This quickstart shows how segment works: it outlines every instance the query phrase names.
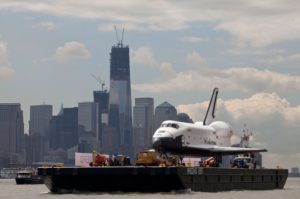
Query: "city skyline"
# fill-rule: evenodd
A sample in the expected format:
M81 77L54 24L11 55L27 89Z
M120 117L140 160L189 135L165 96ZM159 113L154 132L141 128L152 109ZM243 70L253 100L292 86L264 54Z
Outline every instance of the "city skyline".
M75 0L71 2L63 1L41 2L37 3L33 0L20 1L14 0L0 2L1 25L0 34L0 88L2 92L0 102L21 102L24 118L25 132L28 132L29 110L30 105L52 104L54 116L58 112L62 103L67 107L76 107L78 102L89 101L93 99L92 91L101 89L89 74L91 73L104 79L109 89L109 48L118 42L114 32L114 24L118 29L125 28L124 44L130 44L132 99L140 97L153 97L155 106L166 101L176 106L178 112L187 112L194 121L203 119L210 93L214 87L219 87L220 93L216 115L216 120L224 120L233 126L235 138L239 137L245 122L254 134L253 144L263 146L270 150L264 156L264 162L271 166L283 163L291 167L300 165L299 131L300 111L300 70L298 66L300 50L298 46L299 36L299 3L295 1L272 0L238 3L234 1L191 1L187 2L175 1L125 1L121 3L92 1L87 3ZM295 158L298 162L295 166Z

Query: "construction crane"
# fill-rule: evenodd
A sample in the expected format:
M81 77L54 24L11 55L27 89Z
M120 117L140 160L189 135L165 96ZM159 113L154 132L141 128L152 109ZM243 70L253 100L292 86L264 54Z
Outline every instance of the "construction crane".
M101 86L101 91L107 90L103 88L105 88L105 81L101 79L100 75L99 77L98 77L91 73L90 74Z
M114 25L116 37L118 43L116 44L121 47L123 46L124 33L124 29L123 27L121 40L119 39L117 27L115 26Z

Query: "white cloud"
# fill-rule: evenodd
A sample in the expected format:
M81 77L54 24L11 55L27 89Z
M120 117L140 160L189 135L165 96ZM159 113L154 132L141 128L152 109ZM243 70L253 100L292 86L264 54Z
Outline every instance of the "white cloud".
M227 117L229 118L224 120L229 120L241 126L246 120L257 125L255 126L264 125L266 121L280 118L282 125L286 124L287 126L292 125L299 125L297 124L300 120L300 106L292 106L287 99L281 98L278 94L274 93L256 93L248 98L240 99L239 98L235 99L226 100L218 99L217 105L216 118L218 120L223 117ZM206 111L208 106L208 101L192 104L181 104L177 106L177 111L188 113L192 117L194 121L198 121L203 120ZM275 129L270 128L270 132ZM283 132L287 134L291 132ZM221 90L221 95L223 90Z
M226 109L226 110L235 121L240 122L246 118L250 118L258 124L264 123L266 117L277 115L282 119L282 121L288 124L294 124L295 120L296 120L297 116L300 116L300 106L292 107L288 101L284 98L279 97L276 93L256 93L249 98L243 99L236 99L225 101L221 103ZM296 118L293 120L294 115Z
M2 66L10 64L8 62L8 53L6 45L2 42L0 40L0 65Z
M11 67L10 63L8 59L8 51L6 45L2 42L0 40L0 80L4 79L8 79L9 78L13 75L14 71Z
M170 77L176 75L176 72L173 67L171 63L165 62L161 62L155 59L154 55L150 48L146 47L142 47L135 50L133 50L132 56L132 60L134 64L137 64L143 66L150 67L156 69L158 69L163 72L163 75L167 75L167 77Z
M185 42L192 43L199 43L203 41L204 39L200 37L197 37L191 36L189 37L182 37L179 39Z
M90 58L91 55L87 48L82 43L75 41L71 41L73 42L68 42L63 45L65 46L59 47L57 48L53 57L54 57L55 60L64 62L69 61L80 59L86 59Z
M13 75L14 71L11 67L0 67L0 80L4 79L8 79L9 78Z
M292 24L288 23L291 18L298 17L298 14L294 16L286 15L265 16L265 18L262 16L255 16L251 14L250 16L242 16L242 17L222 22L218 25L216 27L217 30L224 30L231 33L242 46L245 42L254 47L264 47L276 43L283 41L287 41L296 39L297 41L300 37L295 34L300 32L300 27L296 24L299 23L298 19L294 20L296 21L295 25L293 22ZM283 29L277 27L284 27Z
M122 24L129 25L129 30L131 26L135 30L140 30L142 29L158 31L165 30L176 30L185 28L188 26L183 21L184 16L175 14L178 12L172 3L167 1L163 2L159 1L155 2L131 0L119 2L105 0L101 1L89 1L88 4L82 1L78 0L69 1L65 0L60 1L56 0L49 2L37 2L33 0L22 1L18 0L7 1L5 0L0 3L0 8L11 8L15 10L29 10L31 11L45 13L57 16L73 16L91 19L104 19L112 22L110 23L106 23L102 26L101 24L99 28L101 30L113 29L107 27L112 26L109 24ZM175 8L173 11L172 7Z
M40 26L49 30L52 30L56 28L57 26L57 24L51 21L42 21L44 22L40 22L39 25Z
M206 110L208 106L208 101L206 101L201 103L187 104L180 104L176 106L177 112L187 113L193 120L194 121L203 121L204 115Z
M188 54L186 57L186 63L192 65L200 66L200 67L202 66L206 66L207 64L207 63L206 59L196 52L194 50L193 52Z
M148 1L144 0L114 1L102 0L104 1L89 1L89 4L80 0L75 0L71 1L65 0L42 1L30 0L25 1L17 0L2 0L0 4L0 9L27 10L49 14L57 16L73 16L91 19L100 19L108 21L98 27L102 31L112 30L112 24L125 24L124 26L130 30L145 31L181 30L203 22L213 24L216 30L226 31L232 35L240 45L248 45L254 47L263 47L284 41L300 40L300 21L299 2L292 0L264 0L266 1L257 0L242 2L236 0L220 1L215 1L205 0L199 1L195 0L191 1L175 1L161 0ZM197 40L190 38L190 41L196 42Z
M294 91L300 91L300 76L293 75L275 72L268 70L260 70L253 68L231 68L227 69L219 69L193 70L182 72L177 72L176 75L162 81L155 80L155 83L151 82L152 83L136 84L131 87L138 91L146 90L149 92L165 92L174 90L181 91L201 91L206 90L210 87L208 85L214 86L226 90L248 92L253 92L269 90L274 91L281 91L285 90Z
M271 58L265 59L264 59L261 61L262 63L270 65L276 64L280 64L286 62L286 58L284 56L278 55Z
M276 64L280 64L290 62L296 62L300 61L300 53L294 53L296 54L284 55L277 55L273 57L262 60L262 64L263 63L271 65Z
M176 74L176 72L173 67L172 64L166 62L162 62L160 65L161 72L162 71L163 71L167 74L171 76L177 75Z
M295 61L299 61L300 59L300 53L295 53L297 54L293 54L289 56L289 59Z
M154 55L150 48L146 47L142 47L135 50L133 50L132 57L132 62L136 64L146 66L155 67L160 64L155 60Z

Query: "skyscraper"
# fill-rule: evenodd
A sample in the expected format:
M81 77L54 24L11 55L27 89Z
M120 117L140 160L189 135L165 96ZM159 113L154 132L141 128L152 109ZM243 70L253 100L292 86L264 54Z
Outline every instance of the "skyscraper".
M52 105L34 105L30 106L30 111L29 132L29 137L28 141L30 142L26 143L32 146L27 146L27 159L29 163L38 162L43 160L45 154L49 148L50 140L49 135L50 125L50 121L52 117Z
M175 107L169 103L167 102L163 102L163 103L156 107L155 112L155 124L154 128L157 129L164 120L178 120L177 113L177 111Z
M129 46L123 46L122 41L116 45L112 47L110 55L110 84L109 107L109 127L116 128L119 133L119 141L120 147L130 147L132 140L132 117L131 94L130 72L129 57Z
M24 163L23 144L24 134L23 112L21 109L21 105L18 103L1 103L0 106L0 167L5 167Z
M66 149L68 149L78 144L78 109L77 107L71 108L63 108L62 106L61 110L57 116L53 116L51 120L50 121L50 148L55 149L61 148Z
M98 103L99 124L99 140L101 144L103 140L103 133L104 129L108 124L108 111L109 97L109 93L106 91L108 90L101 89L103 90L93 92L94 102L97 103Z
M94 150L98 150L100 146L99 143L99 133L98 104L93 102L82 102L78 104L78 124L79 150L81 152L91 152Z
M57 116L53 116L50 121L50 128L49 145L51 149L56 149L60 148L62 144L61 145L61 140L60 138L62 130L62 115L55 115Z
M50 135L48 135L49 131L49 123L51 119L52 115L52 105L33 105L31 106L30 107L30 114L29 129L29 133L30 135L37 134L47 137Z
M63 111L62 132L61 141L63 149L68 149L78 144L78 108L76 107L72 107L74 108L64 108Z
M154 111L154 102L153 98L136 98L135 101L135 105L133 108L133 126L136 131L140 132L140 135L138 136L139 141L137 141L147 147L151 146L151 142L153 133L153 129Z

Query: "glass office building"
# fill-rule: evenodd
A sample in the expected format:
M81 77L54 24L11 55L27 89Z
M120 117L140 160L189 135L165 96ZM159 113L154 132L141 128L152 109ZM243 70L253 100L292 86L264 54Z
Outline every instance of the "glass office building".
M131 144L132 136L132 117L131 94L130 72L129 57L129 47L125 46L121 43L119 43L112 47L110 55L110 83L109 106L109 126L117 129L119 133L119 142L120 146L128 146Z

